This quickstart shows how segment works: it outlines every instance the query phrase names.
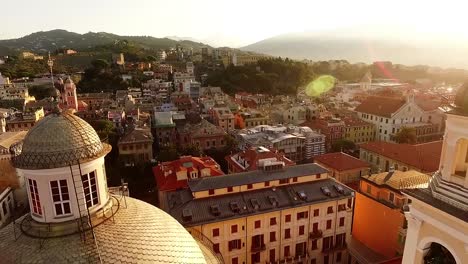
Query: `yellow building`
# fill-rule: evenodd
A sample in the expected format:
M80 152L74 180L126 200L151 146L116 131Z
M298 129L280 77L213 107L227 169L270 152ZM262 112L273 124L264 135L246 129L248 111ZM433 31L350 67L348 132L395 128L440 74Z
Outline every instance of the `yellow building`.
M119 155L119 159L127 165L134 165L143 163L148 162L153 158L152 146L153 142L153 138L149 129L136 128L127 134L121 137L118 143Z
M366 122L357 118L348 117L343 119L345 124L345 128L344 139L351 141L357 144L370 142L374 140L376 131L375 130L375 125L371 123Z
M166 193L166 203L160 206L178 220L196 237L203 237L212 248L223 256L224 262L228 264L273 263L347 263L348 257L346 246L350 237L354 191L329 177L326 169L316 164L308 164L286 167L275 163L266 165L257 171L194 179L188 182L189 189Z
M447 113L446 126L439 169L432 177L429 188L411 189L403 191L412 202L406 210L405 215L408 222L408 228L403 259L403 264L422 263L455 263L460 264L468 263L468 83L458 89L454 107Z

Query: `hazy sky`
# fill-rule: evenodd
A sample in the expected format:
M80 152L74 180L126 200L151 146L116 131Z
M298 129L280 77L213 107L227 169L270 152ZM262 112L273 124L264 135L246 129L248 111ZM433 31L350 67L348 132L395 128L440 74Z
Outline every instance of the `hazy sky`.
M173 36L190 37L218 46L223 45L237 47L253 43L272 36L285 33L309 31L324 31L337 28L361 26L376 28L375 35L384 33L394 37L402 34L417 35L412 32L423 32L441 39L455 40L460 37L468 38L468 21L466 17L467 1L397 0L380 1L376 0L318 0L182 0L39 0L4 0L1 5L1 20L0 39L17 38L40 30L63 29L80 33L104 31L121 35L149 35L157 37ZM386 25L384 32L377 30L382 25Z

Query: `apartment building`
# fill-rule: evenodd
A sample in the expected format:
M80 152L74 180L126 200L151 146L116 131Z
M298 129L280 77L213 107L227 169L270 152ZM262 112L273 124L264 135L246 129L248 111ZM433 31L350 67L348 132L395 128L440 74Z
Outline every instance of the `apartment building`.
M153 137L151 133L150 129L136 128L131 131L120 138L117 145L119 150L119 158L125 165L129 166L133 166L137 164L141 164L150 161L153 157L152 147L153 141Z
M162 208L179 221L193 236L202 236L207 239L215 252L221 253L226 263L234 264L273 263L348 263L347 242L350 238L352 213L354 194L353 190L328 177L327 170L316 164L309 164L287 167L275 165L265 165L260 171L255 171L194 179L188 182L189 189L167 193L167 199Z
M211 119L215 125L222 128L222 129L226 131L230 131L235 129L234 122L235 124L235 118L231 111L228 107L214 107L208 111L209 114Z
M248 129L236 131L236 137L239 143L239 149L246 149L252 147L258 147L262 146L275 149L285 154L287 158L295 162L307 160L317 155L325 154L325 136L312 130L308 127L282 126L272 126L264 125Z
M31 128L44 117L44 110L41 106L40 108L33 109L29 109L26 111L22 113L16 113L9 116L6 120L6 131L12 132L21 131L27 131Z
M326 150L330 150L333 144L338 141L344 138L345 124L341 119L337 118L321 118L315 120L311 122L306 122L301 125L303 126L307 126L313 129L326 136Z
M367 122L355 117L347 117L343 119L345 125L344 130L344 139L351 141L357 144L366 143L374 140L376 135L375 126L374 124Z

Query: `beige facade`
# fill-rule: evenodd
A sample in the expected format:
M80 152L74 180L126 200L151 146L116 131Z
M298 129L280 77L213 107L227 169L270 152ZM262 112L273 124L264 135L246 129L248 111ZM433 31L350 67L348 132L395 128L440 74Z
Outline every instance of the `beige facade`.
M225 263L273 263L277 261L292 259L299 260L309 263L315 259L316 263L325 263L323 259L328 257L330 263L344 263L347 258L346 243L341 248L337 247L330 250L325 249L324 239L332 239L334 244L337 236L342 235L346 240L350 238L352 211L347 199L288 209L203 225L187 228L197 230L201 232L212 241L224 258ZM345 208L341 212L339 208Z
M256 171L203 178L189 182L189 190L167 194L168 199L162 208L178 219L193 234L202 234L212 245L214 251L220 253L227 264L282 263L348 263L349 256L346 245L351 238L351 231L354 197L354 191L329 178L325 169L315 164L286 167L279 171L272 170ZM184 196L191 193L193 197L188 201L183 201L180 207L172 197ZM204 181L211 182L208 186L221 186L207 190ZM278 177L279 173L289 174L290 178ZM327 194L322 188L329 189L332 193ZM250 180L252 176L257 176L254 183ZM239 199L245 200L244 206ZM319 168L314 173L312 168ZM238 208L233 209L233 202ZM310 173L303 173L304 169ZM269 171L273 173L267 177ZM234 180L236 184L229 184Z

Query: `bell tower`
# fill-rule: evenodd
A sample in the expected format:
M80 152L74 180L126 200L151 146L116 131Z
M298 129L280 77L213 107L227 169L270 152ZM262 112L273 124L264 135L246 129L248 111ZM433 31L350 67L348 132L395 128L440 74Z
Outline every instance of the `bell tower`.
M78 111L78 103L76 91L76 86L69 76L65 81L64 83L64 87L62 95L62 103L69 109L73 109L77 111Z

